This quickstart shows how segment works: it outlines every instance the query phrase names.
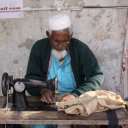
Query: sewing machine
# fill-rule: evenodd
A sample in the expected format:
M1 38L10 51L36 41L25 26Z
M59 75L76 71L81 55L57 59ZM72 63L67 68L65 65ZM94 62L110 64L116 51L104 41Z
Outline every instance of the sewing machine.
M56 92L57 86L57 81L58 80L54 79L47 81L37 81L29 79L23 79L21 78L13 79L13 76L9 76L8 73L4 73L2 77L2 92L4 96L0 97L0 105L2 105L5 98L6 96L6 102L5 107L10 101L13 105L13 108L17 108L13 111L11 111L5 112L5 108L3 108L1 107L0 115L0 120L1 128L6 128L4 127L11 128L16 128L16 124L18 128L19 128L19 125L17 124L29 124L27 125L34 124L52 124L69 125L73 125L71 124L78 125L117 125L117 121L118 119L118 125L121 125L128 124L128 112L124 109L119 109L115 111L116 115L117 113L117 120L113 120L108 119L108 116L107 111L102 112L98 113L95 113L89 116L74 115L70 115L63 113L65 112L51 111L52 110L45 111L44 107L42 110L37 111L35 110L30 111L26 108L29 108L31 104L30 103L29 101L32 101L32 104L38 102L37 99L30 97L27 102L27 98L29 97L26 98L25 92L27 88L38 88L36 87L43 88L47 88L52 90L50 91ZM113 111L110 111L109 114L109 115L114 112ZM16 111L18 110L26 110L24 111ZM11 99L9 98L10 96L11 94ZM12 93L9 92L12 90Z
M5 97L6 95L6 100L4 104L4 107L9 105L8 104L9 102L12 103L13 109L18 110L27 110L25 109L29 108L29 104L27 100L25 91L30 88L47 88L51 90L51 91L55 93L56 91L57 93L57 82L56 78L45 81L34 80L32 79L19 78L13 79L13 76L9 76L7 72L3 73L1 82L2 88L2 92ZM13 93L10 93L11 92Z

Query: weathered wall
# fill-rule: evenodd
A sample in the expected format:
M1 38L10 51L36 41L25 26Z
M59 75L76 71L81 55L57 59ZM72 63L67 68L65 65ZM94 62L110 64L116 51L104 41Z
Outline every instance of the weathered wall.
M104 89L111 90L116 92L120 94L124 97L128 96L128 54L128 9L125 7L118 8L114 6L128 6L128 0L109 0L105 1L97 0L65 0L63 5L67 8L59 12L53 6L55 0L24 0L24 7L27 11L24 12L24 18L20 19L0 19L0 78L3 72L7 72L15 77L19 77L19 69L22 68L25 74L30 50L33 44L39 39L46 37L45 32L47 28L47 18L53 14L62 13L66 13L70 15L72 19L74 34L73 36L80 39L90 47L95 54L102 69L105 75L105 81L102 87ZM103 6L103 8L86 8L85 6ZM36 11L28 11L33 9L36 8ZM80 7L84 6L81 10L76 10L82 8ZM38 10L40 7L42 10Z

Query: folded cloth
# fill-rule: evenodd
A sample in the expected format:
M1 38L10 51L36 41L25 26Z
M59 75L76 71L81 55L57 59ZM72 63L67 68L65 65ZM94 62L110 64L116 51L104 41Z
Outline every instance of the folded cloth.
M64 111L68 114L77 114L84 115L86 116L91 114L95 112L99 112L104 111L109 109L111 110L121 108L125 108L125 103L122 99L120 95L118 95L115 93L111 91L102 90L99 90L95 91L90 91L83 94L79 96L79 97L72 100L57 102L56 103L58 110L59 111Z

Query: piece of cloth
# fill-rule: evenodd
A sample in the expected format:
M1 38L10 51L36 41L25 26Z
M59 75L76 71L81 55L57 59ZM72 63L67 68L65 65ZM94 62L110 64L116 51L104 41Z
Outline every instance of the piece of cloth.
M30 128L58 128L57 125L45 125L42 124L38 125L34 125Z
M104 80L104 76L100 69L96 59L95 57L87 45L78 40L78 39L73 38L70 40L69 47L69 52L71 59L71 66L74 76L76 84L76 89L75 89L71 92L70 93L76 96L78 96L88 91L93 91L99 89L102 84ZM40 40L35 43L32 48L31 51L28 64L27 70L25 78L31 79L42 80L47 80L48 68L50 58L51 54L51 49L52 49L49 41L48 38L47 38ZM32 89L28 89L28 93L34 96L40 96L40 88L30 88Z
M71 128L71 125L58 125L57 128Z
M49 30L53 30L53 31L65 29L70 27L71 25L71 20L69 16L64 14L57 14L59 15L52 16L49 18L48 23Z
M116 110L107 110L108 126L110 126L107 128L118 128L118 124L119 122L116 112ZM113 119L114 119L114 120L113 121Z
M34 126L30 128L71 128L71 125L44 125L40 124L42 125L32 125Z
M59 111L64 111L68 114L79 114L84 115L86 116L91 114L95 112L99 112L107 110L111 109L110 110L121 108L125 108L125 104L120 95L117 95L116 93L109 91L102 90L98 90L96 91L90 91L85 93L81 95L77 98L70 101L66 101L58 102L56 104L58 108Z
M76 85L73 73L71 68L70 61L71 63L71 59L69 54L67 51L67 56L65 57L62 65L60 65L60 63L58 59L56 59L53 55L50 63L50 71L48 73L48 79L52 79L56 77L57 77L58 85L58 92L61 93L61 94L70 92L76 88Z

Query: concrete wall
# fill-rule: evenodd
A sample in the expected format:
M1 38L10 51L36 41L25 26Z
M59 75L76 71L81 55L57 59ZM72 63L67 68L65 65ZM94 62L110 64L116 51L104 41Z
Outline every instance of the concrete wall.
M0 19L0 77L2 76L3 72L7 72L15 77L19 77L19 71L22 67L24 76L26 69L30 50L33 44L39 39L46 37L45 31L47 30L47 18L52 15L59 13L66 13L70 15L72 19L74 34L73 36L81 40L89 46L96 56L103 72L104 72L105 76L105 81L102 88L107 90L111 90L120 94L124 97L128 96L128 0L84 0L63 0L63 7L64 7L61 11L57 11L54 5L55 0L24 0L24 18L20 19ZM93 8L85 8L90 6ZM62 0L59 1L62 2Z

